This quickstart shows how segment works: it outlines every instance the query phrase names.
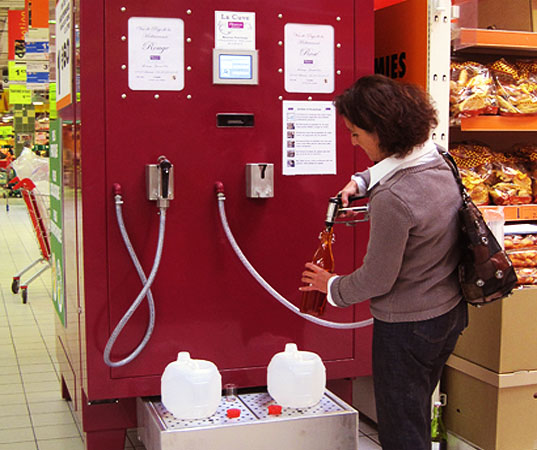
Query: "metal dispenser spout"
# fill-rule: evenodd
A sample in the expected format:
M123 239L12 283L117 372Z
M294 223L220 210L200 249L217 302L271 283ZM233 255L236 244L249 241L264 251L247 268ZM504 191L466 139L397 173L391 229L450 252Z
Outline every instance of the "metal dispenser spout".
M343 208L342 204L341 196L330 197L325 220L326 229L331 229L336 224L344 223L349 226L355 225L355 224L368 221L368 213L369 209L368 205L360 206L351 206ZM352 212L356 214L363 214L362 218L354 218L347 220L337 220L337 217L348 212ZM349 197L349 203L362 198L364 197Z

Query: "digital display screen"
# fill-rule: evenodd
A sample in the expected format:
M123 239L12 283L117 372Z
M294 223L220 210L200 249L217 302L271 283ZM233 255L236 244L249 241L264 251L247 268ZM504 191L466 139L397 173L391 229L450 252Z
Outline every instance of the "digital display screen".
M236 80L249 80L253 78L252 63L252 55L219 54L219 76L221 79Z

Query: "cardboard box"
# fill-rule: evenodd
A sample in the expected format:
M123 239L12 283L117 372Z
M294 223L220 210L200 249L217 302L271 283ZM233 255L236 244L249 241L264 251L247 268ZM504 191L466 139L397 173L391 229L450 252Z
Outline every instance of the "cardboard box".
M373 380L373 376L364 376L362 377L358 377L353 380L353 388L352 405L362 414L363 414L375 422L377 422L377 417L375 399Z
M453 3L460 6L460 16L459 23L461 27L470 28L487 28L492 27L495 29L512 30L532 32L533 28L532 0L460 0Z
M537 317L537 288L516 289L510 297L479 308L469 306L469 326L460 337L454 352L455 355L498 373L507 373L525 370L537 370L537 330L535 318Z
M478 366L455 356L451 356L445 368L442 380L442 391L447 394L447 404L443 409L443 417L448 430L483 449L490 450L530 450L537 449L537 371L533 371L504 374L498 374Z

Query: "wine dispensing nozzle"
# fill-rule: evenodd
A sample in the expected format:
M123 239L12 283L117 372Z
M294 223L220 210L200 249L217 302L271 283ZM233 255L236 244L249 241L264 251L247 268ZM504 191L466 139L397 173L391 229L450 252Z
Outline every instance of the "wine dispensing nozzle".
M360 206L356 206L342 207L341 195L336 197L330 197L325 220L326 229L331 229L336 224L344 223L347 225L351 226L357 223L368 221L368 205ZM353 213L351 220L336 220L338 216L345 213ZM350 203L364 197L349 197L349 203ZM357 214L362 214L364 216L356 218Z
M341 197L330 197L326 214L325 223L327 229L331 229L335 222L339 210L341 206Z

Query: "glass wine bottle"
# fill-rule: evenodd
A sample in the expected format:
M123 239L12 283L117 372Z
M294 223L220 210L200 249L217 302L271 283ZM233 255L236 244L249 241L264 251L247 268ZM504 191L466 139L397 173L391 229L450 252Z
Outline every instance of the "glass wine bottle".
M442 419L441 410L441 403L435 401L433 411L433 416L431 424L431 437L432 443L431 450L447 450L447 432Z
M334 237L333 229L330 227L322 231L319 236L320 243L313 257L312 262L316 265L331 273L334 271L334 258L332 248ZM316 290L311 291L306 291L302 292L300 308L301 312L316 316L321 316L324 312L327 300L326 299L326 294Z

